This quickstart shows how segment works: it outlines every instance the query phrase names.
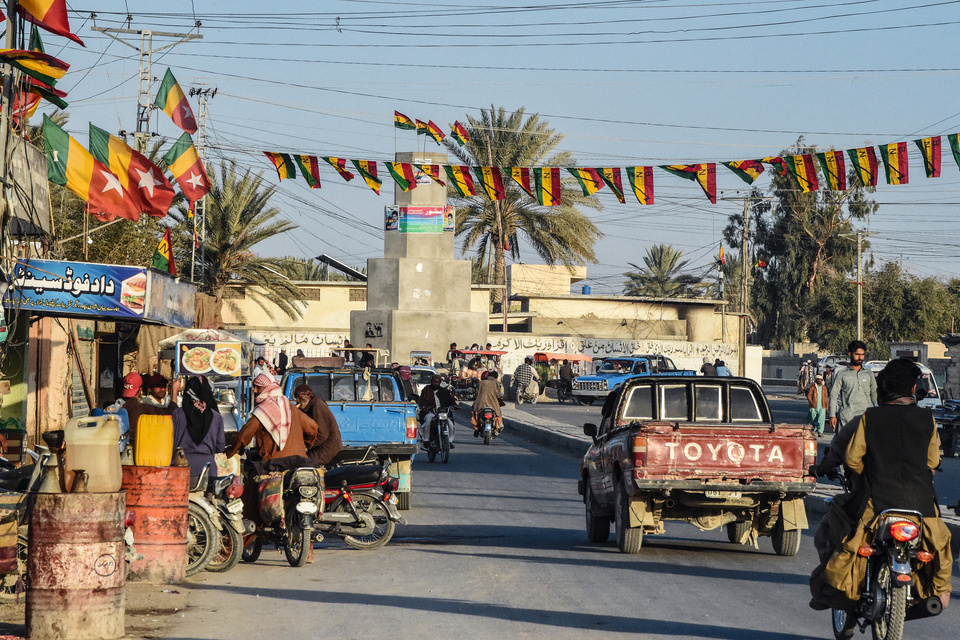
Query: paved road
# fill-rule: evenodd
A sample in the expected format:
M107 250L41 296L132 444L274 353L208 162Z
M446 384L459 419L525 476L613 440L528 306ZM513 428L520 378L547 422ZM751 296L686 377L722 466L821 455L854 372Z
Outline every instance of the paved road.
M508 434L487 448L472 438L458 440L448 465L417 460L414 466L415 507L404 514L411 521L385 549L372 552L355 551L336 541L318 545L316 564L293 570L275 553L266 549L259 564L239 566L227 574L206 574L190 585L190 606L162 637L205 638L335 637L350 638L543 638L560 639L607 638L755 640L796 640L831 637L828 615L808 610L807 576L816 562L811 536L805 534L800 554L793 559L774 556L768 539L761 539L759 550L731 545L720 531L701 532L689 525L668 522L666 536L648 537L639 556L623 556L612 543L591 546L583 533L583 507L576 490L578 459L538 448ZM907 627L910 639L951 637L960 615L952 608L939 619L914 622Z

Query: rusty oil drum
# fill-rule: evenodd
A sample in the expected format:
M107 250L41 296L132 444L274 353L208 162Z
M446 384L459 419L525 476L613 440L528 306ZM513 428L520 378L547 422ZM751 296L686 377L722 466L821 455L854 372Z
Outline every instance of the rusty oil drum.
M127 508L135 512L136 520L133 526L134 548L144 559L131 563L127 578L131 582L146 582L156 584L178 583L184 581L187 561L187 515L190 473L190 467L157 467L124 465L122 469L123 474L122 487L127 493Z
M32 498L27 565L29 581L26 597L26 636L40 640L63 639L114 639L124 636L124 589L125 579L124 540L125 496L123 492L66 494L54 493L35 494Z

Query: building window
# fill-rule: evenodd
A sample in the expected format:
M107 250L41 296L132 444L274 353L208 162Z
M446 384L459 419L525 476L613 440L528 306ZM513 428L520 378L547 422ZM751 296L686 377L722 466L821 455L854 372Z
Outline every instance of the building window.
M319 301L321 298L321 289L305 288L301 288L301 293L304 300L308 300Z
M360 288L351 288L349 291L349 302L365 302L367 298L366 297L366 289Z
M241 288L236 288L228 287L223 290L221 297L224 299L245 299L245 290Z

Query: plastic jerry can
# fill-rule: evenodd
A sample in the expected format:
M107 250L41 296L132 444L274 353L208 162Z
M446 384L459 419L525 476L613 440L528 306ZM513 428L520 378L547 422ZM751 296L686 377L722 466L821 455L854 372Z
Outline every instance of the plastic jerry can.
M122 474L119 449L120 425L115 415L107 415L72 419L66 423L65 431L65 469L84 470L88 475L87 488L88 492L119 492L122 482Z
M140 466L167 467L171 465L173 454L173 426L172 417L167 415L143 415L139 417L134 440L134 464Z

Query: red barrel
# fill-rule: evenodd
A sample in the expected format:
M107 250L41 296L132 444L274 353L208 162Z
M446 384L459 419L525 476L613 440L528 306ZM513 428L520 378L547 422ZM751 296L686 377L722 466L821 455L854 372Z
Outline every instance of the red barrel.
M66 639L87 640L121 638L124 634L124 592L125 576L124 539L125 497L123 491L118 493L38 494L34 495L30 518L27 569L29 580L26 598L26 636L38 640Z
M146 582L156 584L178 583L184 581L187 561L187 514L190 474L190 467L123 466L122 488L127 492L127 507L136 513L136 521L133 528L135 550L144 559L131 563L128 580L132 582Z

